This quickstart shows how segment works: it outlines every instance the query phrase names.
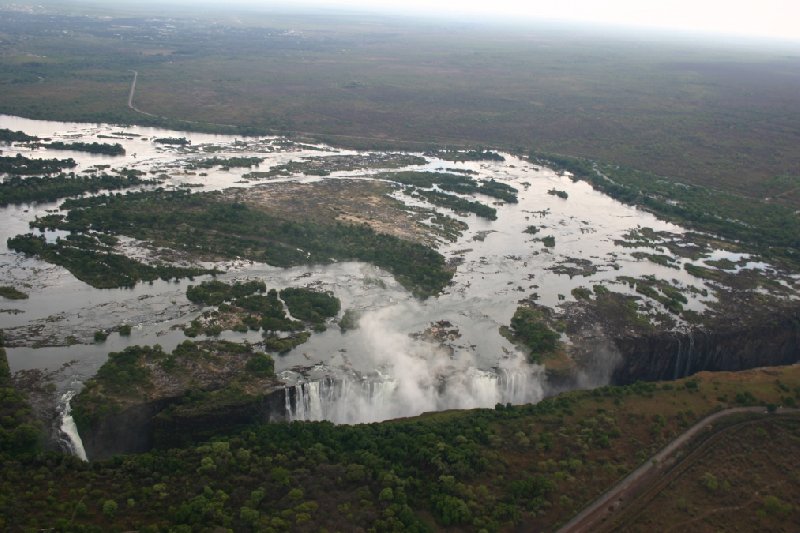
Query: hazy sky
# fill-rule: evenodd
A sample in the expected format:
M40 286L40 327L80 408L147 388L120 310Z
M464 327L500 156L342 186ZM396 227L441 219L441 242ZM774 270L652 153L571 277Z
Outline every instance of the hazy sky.
M442 0L435 2L420 0L300 0L304 4L366 8L371 10L386 9L418 13L423 12L439 15L449 13L454 15L509 16L518 19L524 18L555 19L616 24L708 31L718 33L741 34L790 39L800 41L800 0L549 0L545 1L537 0Z

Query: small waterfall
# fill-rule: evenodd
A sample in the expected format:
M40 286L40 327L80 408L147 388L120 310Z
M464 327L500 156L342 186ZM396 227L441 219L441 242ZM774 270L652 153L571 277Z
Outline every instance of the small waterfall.
M498 369L499 376L499 380L498 384L501 391L501 402L506 403L519 404L535 402L541 399L542 393L539 382L531 372L531 368L527 367L517 367L512 369L502 368Z
M86 453L80 436L71 413L71 400L78 391L72 390L63 394L60 401L60 409L59 409L61 420L60 430L67 437L63 441L71 453L83 460L87 461Z
M681 339L679 333L675 337L677 341L678 347L676 357L674 370L673 375L673 379L676 380L680 377L682 377L680 373L682 356L682 346Z

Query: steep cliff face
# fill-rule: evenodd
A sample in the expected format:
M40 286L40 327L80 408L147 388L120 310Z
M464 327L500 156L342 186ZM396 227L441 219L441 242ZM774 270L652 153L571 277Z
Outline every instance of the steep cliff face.
M734 371L766 366L786 365L800 361L800 311L795 310L786 314L752 324L748 327L736 327L712 331L696 330L685 333L664 332L647 335L623 336L613 340L620 353L620 360L613 372L611 380L612 384L625 384L640 380L664 380L675 379L703 371Z
M286 409L286 389L279 386L272 391L258 396L251 396L239 398L234 401L216 400L206 400L200 405L176 404L162 411L152 419L153 446L161 448L184 446L211 438L218 433L229 433L250 424L283 421L287 420Z
M230 432L248 424L285 420L285 389L277 388L262 395L241 397L235 402L207 402L200 406L195 405L191 408L185 408L186 397L177 397L133 405L111 416L101 418L95 423L82 429L80 433L88 460L104 459L120 454L145 452L155 448L165 448L182 446L208 439L218 433Z
M596 301L575 303L562 318L566 321L571 343L567 349L569 358L574 362L574 367L562 372L547 370L547 395L577 388L590 388L607 384L623 385L638 381L673 380L702 371L736 371L760 367L785 365L800 362L800 306L795 302L787 302L768 313L757 315L742 314L729 320L718 317L712 322L682 332L659 329L643 321L624 315L624 306L609 304L623 302L622 298L612 294Z
M118 454L143 452L152 448L153 442L152 419L159 412L177 399L171 398L131 406L112 416L102 418L90 426L81 428L80 434L88 460L108 458Z

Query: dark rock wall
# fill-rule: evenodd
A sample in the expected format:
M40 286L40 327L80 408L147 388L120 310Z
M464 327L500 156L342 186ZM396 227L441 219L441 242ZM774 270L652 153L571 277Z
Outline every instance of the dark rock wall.
M627 384L639 380L651 381L676 379L702 371L734 371L766 366L776 366L797 363L800 359L800 310L769 321L760 322L749 327L712 332L696 330L686 333L660 333L655 335L617 338L613 341L622 356L614 371L611 380L612 384Z
M155 447L169 447L183 445L210 438L214 433L234 430L240 426L252 423L285 420L285 392L283 388L253 399L249 402L206 410L197 416L162 416L166 409L178 402L181 398L169 398L133 406L103 419L92 427L81 431L81 438L89 460L104 459L120 454L147 452Z

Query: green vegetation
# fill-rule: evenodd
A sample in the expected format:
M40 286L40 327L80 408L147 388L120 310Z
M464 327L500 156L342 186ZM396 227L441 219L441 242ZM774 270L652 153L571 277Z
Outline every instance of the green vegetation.
M377 424L335 426L327 422L278 424L230 424L233 415L251 408L243 388L195 389L154 417L156 441L169 447L87 464L70 457L46 455L6 462L0 485L0 515L4 529L40 529L54 523L77 530L188 530L222 526L235 530L311 530L446 531L554 530L688 427L724 405L715 397L750 393L758 404L774 403L793 391L800 391L800 371L795 367L736 373L713 373L665 384L645 383L567 393L532 405L438 413ZM726 494L726 482L747 501L752 499L755 467L762 459L775 473L768 478L771 485L791 480L795 430L775 433L771 426L745 426L746 438L734 433L721 450L736 461L727 468L701 463L685 477L695 488L683 493L705 498ZM108 382L131 381L144 392L153 380L137 370L146 361L152 372L161 372L170 355L137 347L146 354L140 361L131 350L103 377L103 384L87 383L92 396ZM792 491L772 489L756 502L766 513L762 518L746 506L741 512L773 530L794 517L786 504ZM211 350L189 343L176 349L180 363L167 375L180 376L190 362L210 363L220 357ZM180 440L182 433L167 428L196 429L200 420L220 425L212 441ZM670 494L655 526L706 514L675 510L676 498ZM708 470L719 480L719 488L711 493L696 481ZM224 359L231 363L248 359L246 351ZM79 414L87 404L80 394L73 403ZM783 438L759 438L758 427ZM257 379L248 372L236 371L246 379ZM783 453L769 454L774 442ZM707 508L720 506L712 500Z
M234 157L222 158L216 157L197 160L191 162L187 169L203 168L205 169L217 166L228 168L247 168L257 166L264 161L264 158L258 157L248 157L240 156L238 157Z
M177 267L163 264L149 265L113 252L113 241L109 244L105 235L87 234L72 234L63 239L59 238L55 243L47 243L44 237L32 234L18 235L7 240L8 248L66 268L78 279L96 288L134 287L138 282L160 279L169 280L175 278L189 277L216 272L207 269Z
M675 258L668 255L662 254L653 254L644 252L636 251L631 254L631 256L637 259L646 259L654 263L664 266L672 268L679 268L679 266L675 264Z
M509 330L503 332L513 341L521 344L529 350L528 356L529 362L541 363L543 359L553 354L558 346L559 334L551 329L542 309L525 306L519 306L512 317Z
M505 161L505 158L496 152L482 149L476 150L443 150L427 152L424 154L433 157L437 157L444 160L456 162L477 161L493 161L500 162Z
M340 330L344 333L351 330L357 329L359 325L360 313L353 309L346 309L343 315L339 322Z
M21 131L13 131L9 129L4 128L0 128L0 142L4 143L23 142L27 142L34 141L38 140L38 137L28 135Z
M538 239L542 242L545 247L547 247L551 248L555 246L555 237L551 235L547 236L545 236Z
M636 292L659 302L669 311L675 314L681 314L683 311L683 307L688 301L685 295L677 288L667 281L658 279L651 275L638 278L633 278L625 276L617 277L618 280L626 283L635 288Z
M577 287L572 289L571 293L576 300L587 300L591 299L592 291L585 287ZM597 287L602 287L601 285Z
M426 159L418 156L404 153L383 152L379 153L344 155L332 155L304 158L298 161L294 160L286 163L273 166L267 171L251 172L244 175L244 179L265 179L289 176L295 174L303 174L311 176L328 176L331 172L344 171L351 171L374 168L379 169L401 168L412 165L422 165L426 163ZM306 146L305 149L313 149Z
M32 456L40 452L43 438L42 428L35 419L31 408L25 395L16 389L12 381L6 353L3 347L3 338L2 331L0 331L0 464L7 465L9 460ZM0 496L0 502L4 498Z
M443 190L463 194L483 194L511 203L517 203L517 189L493 179L486 181L480 181L468 176L438 172L404 171L400 172L384 173L377 177L419 188L431 188L435 186Z
M103 196L66 201L62 207L70 211L65 218L53 217L37 220L33 225L80 232L103 231L113 235L124 235L194 253L229 258L244 257L282 267L303 264L328 263L334 260L359 260L373 263L392 272L400 283L422 297L436 294L450 281L452 274L441 255L426 246L375 232L367 226L337 223L320 223L307 220L292 221L228 200L218 193L190 194L186 191L167 192L157 191L131 193L123 196ZM74 239L48 246L34 236L18 236L11 240L17 250L39 255L49 262L59 262L75 273L85 270L85 265L73 263L67 259L68 245ZM174 268L167 275L197 275L190 270ZM93 255L89 246L74 253Z
M725 273L719 270L697 265L690 263L684 263L684 269L691 275L699 278L717 281L721 281L725 277Z
M191 144L191 141L183 137L179 138L166 137L164 138L154 138L153 143L172 145L185 146Z
M72 168L76 166L76 162L71 158L62 160L56 159L31 159L18 154L15 156L0 156L0 173L7 173L13 176L43 174L49 174L59 172L67 168Z
M72 414L80 431L84 432L108 422L128 408L152 401L161 401L190 403L196 408L213 400L202 396L204 392L227 390L229 394L247 402L265 393L264 384L273 384L274 366L270 356L255 351L248 345L220 341L195 343L187 341L177 346L171 353L164 352L160 346L131 346L120 352L112 352L93 378L87 381L82 391L72 401ZM206 404L203 409L212 407Z
M289 319L275 289L270 289L266 295L254 295L255 292L266 292L264 283L255 281L230 285L217 281L205 282L199 286L188 286L187 296L192 302L218 306L217 310L203 312L201 316L193 321L184 331L187 336L194 337L201 333L206 335L215 336L227 329L244 332L262 328L271 337L276 337L275 332L300 330L304 328L303 323Z
M134 174L90 176L60 174L52 177L12 177L0 183L0 206L23 203L52 201L62 198L82 194L88 192L96 193L102 190L110 190L121 189L148 184L155 184L155 180L144 180Z
M67 150L114 156L118 156L125 155L125 151L122 145L118 143L113 144L92 142L93 143L77 142L66 143L59 141L48 143L41 145L45 148L55 150Z
M444 193L437 191L417 190L411 195L421 197L432 204L450 209L457 212L465 213L473 213L480 217L490 220L496 220L496 210L481 203L464 199L453 195Z
M187 289L186 295L188 299L194 303L198 303L206 305L219 305L225 302L244 297L258 292L262 293L266 292L266 284L262 281L257 281L237 282L230 284L216 280L204 282L196 286L190 285Z
M298 319L309 322L317 326L321 326L324 321L337 315L340 310L340 303L338 299L330 293L316 291L304 288L287 288L280 291L280 296L287 306L292 316Z
M529 234L534 235L540 231L539 227L534 225L530 225L522 232Z
M304 330L309 327L316 331L325 331L325 320L335 316L340 310L340 301L332 294L304 288L289 288L281 290L280 294L274 289L270 289L266 295L254 294L267 292L265 283L257 281L229 284L218 281L209 281L197 286L188 286L187 297L192 302L218 306L217 310L205 312L183 330L187 336L194 337L201 333L215 336L227 329L244 332L263 328L265 338L263 344L267 351L284 354L310 339L310 333ZM289 319L284 308L284 302L292 317L298 320ZM291 332L281 337L277 332Z
M800 420L787 417L772 417L738 424L724 430L700 447L658 491L654 491L646 503L636 502L615 516L608 526L612 530L641 531L657 529L665 524L691 523L693 530L717 530L778 531L791 529L800 518L797 478L786 475L787 467L781 458L794 456L800 436ZM725 513L714 512L724 506Z
M432 27L375 16L328 16L325 23L314 15L228 8L226 19L214 11L191 14L166 6L159 16L144 6L105 5L87 6L80 16L70 16L62 5L43 13L7 10L0 19L5 51L0 61L1 112L36 118L131 123L240 134L249 133L313 132L336 143L369 149L404 144L417 150L478 146L529 147L589 157L698 183L758 194L774 177L796 174L800 157L791 133L800 116L796 58L780 46L739 47L707 41L689 43L658 39L636 44L619 35L543 25L535 28L539 40L531 40L529 27ZM125 106L132 76L128 69L139 70L136 105L155 117L137 113ZM797 192L781 188L775 202L798 202ZM363 40L365 25L369 26L369 40Z
M547 191L549 195L557 196L562 199L566 199L568 198L568 194L566 191L560 190L554 188Z
M280 355L286 354L296 347L305 343L310 337L311 333L307 331L302 331L295 334L290 334L286 336L271 335L265 338L263 342L264 349L269 352L276 352Z
M29 295L19 290L14 287L5 285L0 287L0 297L3 297L7 299L16 300L27 299Z

